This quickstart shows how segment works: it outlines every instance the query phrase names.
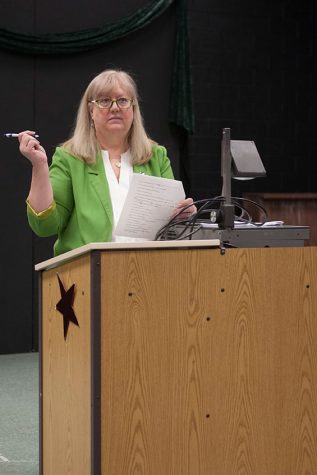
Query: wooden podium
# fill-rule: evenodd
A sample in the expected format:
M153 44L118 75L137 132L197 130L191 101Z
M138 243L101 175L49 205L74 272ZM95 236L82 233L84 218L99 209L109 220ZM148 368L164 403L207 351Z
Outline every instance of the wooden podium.
M41 281L40 375L41 397L41 474L46 475L303 475L317 473L317 247L293 248L231 249L222 252L210 241L187 241L138 244L92 244L37 265ZM70 322L65 340L62 314L55 309L61 295L58 276L67 292L75 284L73 307L79 326Z

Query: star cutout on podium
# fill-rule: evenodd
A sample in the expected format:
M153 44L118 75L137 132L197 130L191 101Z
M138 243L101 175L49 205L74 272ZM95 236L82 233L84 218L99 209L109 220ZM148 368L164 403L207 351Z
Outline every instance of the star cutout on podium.
M69 324L71 322L79 327L79 324L73 309L74 296L75 284L74 284L66 291L60 278L58 274L57 275L61 294L61 298L56 305L56 309L63 315L64 338L66 342Z

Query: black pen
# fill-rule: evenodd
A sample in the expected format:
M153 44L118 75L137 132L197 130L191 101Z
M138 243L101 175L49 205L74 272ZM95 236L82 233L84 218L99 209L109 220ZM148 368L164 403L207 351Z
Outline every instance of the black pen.
M10 138L14 138L18 137L19 134L17 133L8 133L4 134L5 137ZM34 134L32 134L33 137L38 138L39 136L40 135Z

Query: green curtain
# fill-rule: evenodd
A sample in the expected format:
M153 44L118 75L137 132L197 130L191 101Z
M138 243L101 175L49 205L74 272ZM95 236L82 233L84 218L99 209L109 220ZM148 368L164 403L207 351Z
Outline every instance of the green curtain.
M177 29L173 76L172 93L170 103L170 116L169 120L189 132L193 132L193 120L191 86L187 24L186 0L154 0L132 14L113 23L108 24L102 27L64 33L46 34L35 35L0 29L0 48L12 52L37 55L58 55L84 52L126 36L148 25L159 16L175 1L177 5Z
M178 0L177 11L177 24L176 41L173 74L172 89L169 113L169 121L183 128L190 133L194 133L194 118L192 102L191 64L190 61L189 34L188 27L187 0Z

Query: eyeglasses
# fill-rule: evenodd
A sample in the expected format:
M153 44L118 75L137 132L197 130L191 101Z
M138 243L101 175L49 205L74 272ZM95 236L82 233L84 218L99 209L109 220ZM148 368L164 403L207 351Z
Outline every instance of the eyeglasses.
M110 109L114 103L121 109L127 109L131 107L134 103L134 99L131 99L123 97L120 97L116 99L107 98L103 98L89 101L89 102L94 104L101 109Z

